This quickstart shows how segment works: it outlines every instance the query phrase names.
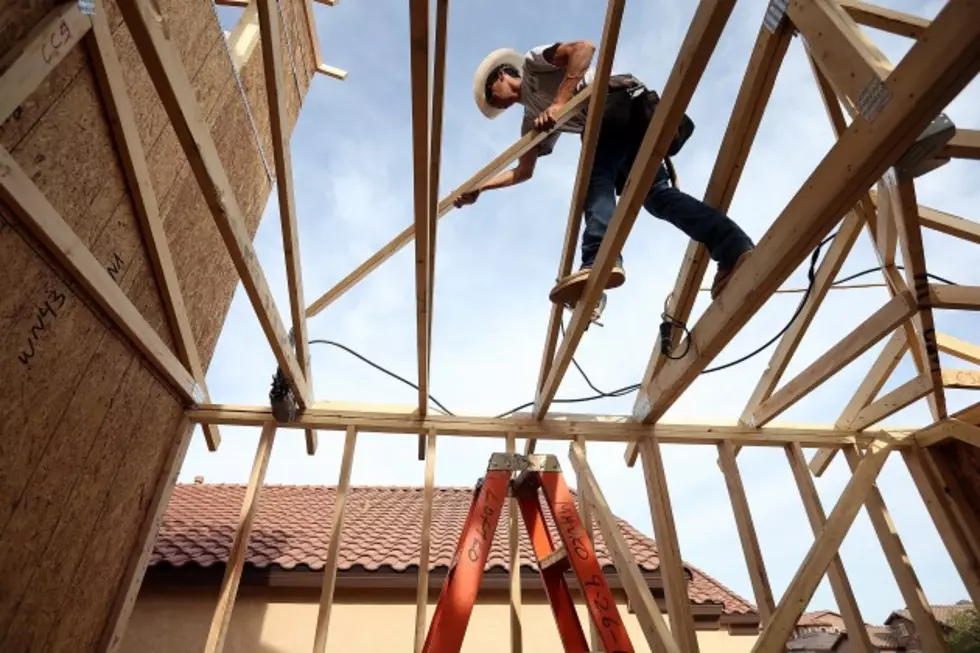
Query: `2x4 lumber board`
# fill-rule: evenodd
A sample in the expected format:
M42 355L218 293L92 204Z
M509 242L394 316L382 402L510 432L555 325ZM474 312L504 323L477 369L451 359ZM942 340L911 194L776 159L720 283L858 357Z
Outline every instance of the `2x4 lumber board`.
M343 523L355 450L357 430L353 427L347 427L344 446L336 491L330 531L330 536L323 573L323 579L313 647L314 653L325 653L328 639L329 626L336 584L336 576L342 537Z
M954 369L944 369L942 372L943 385L948 388L963 389L980 389L980 371L976 370Z
M952 414L951 418L959 420L975 425L980 425L980 401Z
M119 588L116 592L111 611L101 638L100 650L110 653L118 653L141 586L158 533L193 434L194 424L185 417L180 424L154 484L149 505L137 535L138 546L131 551Z
M843 563L839 556L834 555L826 571L837 604L849 632L857 632L856 646L861 650L871 652L870 640L863 626L864 622ZM800 494L808 520L815 537L819 537L828 522L813 479L808 472L801 447L789 444L785 449L786 456Z
M429 83L429 0L410 0L410 63L414 197L415 259L416 331L416 349L418 364L418 408L422 418L427 414L428 406L429 382L431 298L429 291L429 277L433 269L431 239L433 227L429 207L430 144L429 135L430 90Z
M969 444L980 446L980 427L954 418L947 418L915 433L914 438L916 445L920 447L929 447L953 439L958 439Z
M918 211L920 225L943 233L975 243L980 244L980 223L969 220L920 205Z
M415 238L415 224L409 226L329 290L311 304L307 309L307 318L315 316L340 297ZM454 201L461 195L483 183L541 143L552 132L531 130L438 203L438 218L442 218L452 210ZM591 96L591 86L574 96L558 115L555 129L567 122Z
M6 149L0 147L0 197L17 215L37 239L43 243L59 262L86 291L134 346L173 388L176 393L186 404L193 405L201 401L199 386L193 377L168 347L102 265L92 254Z
M856 0L837 0L838 4L858 23L863 25L901 36L917 39L923 34L930 24L929 20L907 13Z
M941 149L937 156L942 157L970 159L976 160L980 158L980 130L957 129L955 133L948 143Z
M863 432L838 430L830 426L812 425L754 428L737 425L707 425L660 423L653 425L642 425L622 416L571 415L556 419L536 420L527 415L505 419L479 417L431 415L423 420L410 413L399 414L325 409L321 410L314 407L300 413L294 422L279 424L281 428L315 428L340 432L350 425L356 426L360 432L417 435L420 431L435 428L442 434L463 437L504 437L508 433L545 440L573 440L580 435L591 441L619 442L657 437L662 443L716 445L727 439L743 446L781 446L794 442L806 447L837 446L854 443L865 446L877 439L886 439L901 447L915 429L897 428ZM189 409L187 415L197 423L214 423L241 426L260 426L274 419L269 407L208 405Z
M241 14L227 38L227 44L231 55L232 65L236 72L241 70L250 57L260 39L260 31L257 0L252 0Z
M787 16L806 40L811 55L837 91L856 104L869 84L876 84L885 79L892 71L892 66L888 60L835 0L791 0L787 7Z
M760 616L763 629L767 625L775 609L775 603L761 550L741 476L737 465L735 446L727 440L718 445L719 459L731 502L738 532Z
M508 501L509 586L510 642L511 653L523 653L522 600L520 572L521 574L521 560L519 543L520 535L519 509L516 498L510 497ZM512 455L516 453L516 437L513 433L506 436L506 453Z
M420 653L425 641L427 622L427 611L429 587L429 576L432 518L437 430L430 429L427 436L425 463L425 472L423 498L422 529L421 533L420 556L416 593L416 610L414 640L414 653Z
M880 353L859 387L835 424L837 428L850 429L854 421L862 410L872 403L900 362L910 346L904 329L896 329Z
M883 338L891 333L916 311L916 305L911 293L902 293L893 298L799 374L763 403L748 419L748 426L763 426L804 397Z
M672 139L711 56L734 6L734 0L701 0L696 11L664 88L661 101L648 127L611 220L609 229L603 239L593 267L550 371L535 398L533 413L536 419L542 419L547 413L604 289L605 285L666 154Z
M954 285L936 284L928 284L928 294L929 302L933 308L963 310L980 310L980 286Z
M569 455L570 461L578 476L581 484L588 487L588 495L595 509L596 520L616 569L617 575L623 586L644 636L652 651L665 651L669 653L680 653L681 649L675 640L652 594L649 586L639 571L639 567L585 457L585 452L578 442L570 445Z
M874 230L875 236L874 241L880 265L886 267L896 266L896 253L898 242L898 235L895 214L895 204L898 200L888 185L882 181L877 184L877 195L878 199L875 225L868 228Z
M882 496L875 484L869 490L865 503L865 507L906 606L910 613L924 650L941 652L949 650L940 627L930 606ZM843 447L843 452L852 473L856 473L864 454L855 446Z
M337 67L328 65L324 63L320 63L316 68L316 72L320 73L332 78L339 80L345 80L348 75L347 71Z
M0 124L4 123L58 65L91 28L92 22L88 16L82 14L76 2L66 2L53 9L38 26L8 52L0 63L0 70L4 71L0 77Z
M935 327L930 301L929 285L921 229L918 220L918 209L913 178L909 172L894 168L884 179L892 186L894 215L898 230L905 269L906 283L915 293L919 309L913 321L916 332L916 343L924 356L925 371L933 382L933 392L939 419L947 416L945 396L943 392L939 354L935 341Z
M837 557L839 548L871 489L891 450L891 445L880 443L871 447L844 489L834 509L823 527L815 533L815 540L781 600L770 624L762 633L752 649L753 653L773 653L784 650L784 646L813 595L822 577ZM867 639L867 631L863 621L849 623L843 607L841 607L850 641L861 644L856 649L874 651ZM810 478L799 456L801 474Z
M932 454L919 447L911 447L902 451L903 458L926 507L974 605L980 604L980 562L968 545L962 529L950 511L947 498L942 483L927 464L927 458Z
M308 387L312 390L308 336L306 322L295 195L289 132L289 117L284 86L280 17L278 8L273 6L279 0L255 0L258 12L270 123L278 200L293 339L297 363L302 371ZM306 432L306 446L308 454L313 455L317 448L317 434L309 428Z
M925 376L920 376L909 381L878 399L860 411L850 426L856 430L862 430L879 422L927 395L932 391L932 380Z
M206 122L203 118L192 87L186 73L164 28L165 20L155 9L151 0L135 0L120 4L120 10L173 126L220 233L279 365L299 405L304 408L311 402L303 372L292 350L273 298L244 223L244 218Z
M879 112L872 125L861 117L851 124L759 243L752 256L737 270L725 290L724 297L712 303L691 331L691 354L666 363L661 373L638 398L633 414L646 423L659 419L825 235L835 221L857 202L860 195L911 145L928 124L974 76L980 66L980 34L968 27L980 19L980 7L967 0L951 0L942 9L925 37L916 42L884 84L892 98Z
M248 542L258 508L260 495L268 466L277 429L273 422L263 427L254 459L242 505L234 541L229 554L216 608L212 620L204 651L208 653L219 653L223 650L248 549Z
M954 337L946 334L937 332L936 336L937 346L939 351L975 364L980 365L980 346Z
M655 439L647 439L641 443L641 460L660 561L660 570L663 580L671 631L683 653L697 653L699 649L687 588L687 582L676 529L659 442Z
M575 179L559 265L557 279L563 279L570 273L573 265L588 188L605 105L606 93L596 93L590 98L580 152L580 157ZM607 8L593 85L598 88L607 88L618 41L625 0L609 0ZM559 335L564 307L558 303L552 303L537 385L538 390L546 380L552 364ZM528 452L533 451L534 442L528 441ZM593 647L596 641L593 637Z
M590 542L594 547L594 527L591 498L588 493L588 488L584 486L581 474L576 470L576 485L578 493L578 502L581 519ZM589 641L591 649L595 650L601 648L601 638L594 621L590 618L590 637ZM581 450L583 459L585 459L587 452L586 439L580 436L575 439L575 443ZM583 603L587 606L588 598L583 594Z
M156 195L120 64L102 2L97 2L95 14L91 17L92 25L90 45L95 72L118 147L121 161L132 197L134 210L139 221L148 256L160 291L178 358L193 376L201 391L203 403L210 403L205 376L162 221ZM209 451L216 451L220 443L220 434L215 424L202 427Z
M797 316L781 339L769 363L743 412L740 420L748 424L759 406L770 398L798 347L822 302L861 232L864 221L853 209L848 214L834 239L830 249L818 267L807 300Z

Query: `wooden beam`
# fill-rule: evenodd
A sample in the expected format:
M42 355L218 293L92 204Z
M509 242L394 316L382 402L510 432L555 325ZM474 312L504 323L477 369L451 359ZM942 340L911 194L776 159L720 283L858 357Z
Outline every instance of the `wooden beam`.
M279 365L300 407L305 407L311 403L303 371L294 355L271 293L244 224L243 216L207 124L204 120L189 78L165 31L165 19L154 7L153 0L136 0L120 4L120 10L177 135L245 289Z
M844 489L834 509L826 522L814 528L815 541L783 596L769 625L763 632L752 649L753 653L771 653L784 650L784 646L813 595L823 575L827 573L834 587L834 565L839 562L838 550L872 487L891 450L891 445L878 443L871 447ZM868 639L866 628L852 596L842 605L841 598L835 588L835 596L844 619L849 640L857 650L874 651ZM798 483L805 477L812 485L812 479L807 471L800 451L796 448L791 460ZM812 497L820 504L814 488ZM843 576L842 565L839 572Z
M975 222L950 214L919 205L918 212L920 225L949 235L980 244L980 223Z
M943 387L959 389L980 389L980 371L976 370L954 369L944 369L942 372Z
M959 339L949 335L937 332L936 336L937 346L940 351L966 361L980 365L980 346Z
M516 498L511 496L508 501L509 577L510 627L510 653L523 653L522 603L521 586L521 560L519 543L520 535L519 507ZM508 434L506 438L506 453L512 455L516 453L516 438L514 434Z
M578 501L580 516L590 543L594 547L594 523L592 513L592 500L588 493L589 489L583 481L582 475L576 467L576 486L578 494ZM601 637L594 621L589 619L590 629L590 650L597 650L602 648ZM586 438L579 436L575 439L576 451L580 450L583 461L587 462L585 458L587 454ZM588 606L588 598L583 594L583 605Z
M656 439L646 439L641 444L641 460L660 561L660 571L663 582L672 633L683 653L697 653L699 649L687 588L687 581L679 545L659 443Z
M0 59L0 70L4 71L0 77L0 124L5 122L37 88L86 34L92 25L90 18L82 14L76 2L64 2L50 11L40 23Z
M551 369L535 398L533 415L541 420L547 412L605 287L606 282L666 154L673 137L733 8L735 0L702 0L691 23L662 94L662 98L647 129L606 234L603 239L594 264Z
M329 625L335 590L337 569L342 535L343 523L355 449L357 430L353 427L347 427L343 452L333 509L327 553L323 571L323 579L314 640L313 653L325 653L328 640Z
M625 538L586 460L584 450L578 442L570 445L569 458L582 486L588 488L588 495L595 509L596 520L610 556L616 568L617 576L622 584L650 650L671 653L680 653L681 649L675 640L652 594L648 584L640 572L639 567Z
M858 632L854 645L858 650L873 652L866 630L863 626L864 622L842 561L836 554L831 560L826 572L833 593L839 609L849 632ZM801 447L794 445L786 445L785 451L790 468L796 482L812 532L817 539L827 526L827 518L814 482L807 470Z
M279 0L256 0L257 11L262 36L261 40L275 169L278 203L285 260L285 267L294 345L297 363L311 392L312 388L308 337L306 324L295 195L289 132L289 118L283 81L283 70L280 16L277 8L272 7ZM313 455L317 448L317 433L307 428L306 435L306 447L309 455Z
M863 117L852 123L765 235L750 258L733 275L722 298L712 303L691 331L691 353L681 359L668 361L663 370L645 392L641 389L634 410L635 417L647 423L659 419L816 245L826 236L835 221L844 214L885 170L890 162L901 156L942 108L963 88L980 66L980 35L966 27L980 20L980 8L967 0L949 0L929 29L935 37L917 41L884 85L893 98L877 113L872 130Z
M971 424L980 426L980 401L953 414L951 418L963 421Z
M575 179L559 265L557 278L562 279L569 275L573 266L582 218L605 106L606 93L595 93L589 101L578 166ZM597 65L591 85L598 88L607 88L618 41L625 0L608 0ZM553 302L552 304L536 389L540 391L550 372L558 340L564 306ZM528 440L526 454L534 451L534 440ZM598 640L593 636L592 643L594 649Z
M903 450L902 454L914 482L955 566L974 605L980 605L980 561L968 545L964 532L950 510L942 483L928 464L930 453L924 449L917 447L911 447Z
M941 628L935 617L917 577L882 496L876 485L872 485L865 502L865 507L906 606L910 613L923 649L940 653L948 650ZM852 474L857 472L863 457L858 447L849 446L842 448Z
M763 426L790 407L870 348L880 340L891 333L917 310L911 293L903 293L892 299L831 348L762 404L749 418L748 426Z
M442 218L452 210L454 201L464 193L486 181L542 142L551 132L531 130L438 203L438 218ZM409 226L327 292L312 303L307 309L307 318L313 317L332 303L415 238L415 224ZM588 87L572 98L559 115L556 121L556 129L575 115L577 111L591 96L591 87Z
M321 62L316 68L316 72L320 73L332 78L340 80L345 80L349 73L345 70L337 67L331 66Z
M896 329L848 404L834 425L839 428L846 429L850 428L858 414L874 400L904 356L908 349L908 340L904 329Z
M252 0L239 17L227 39L228 48L231 54L232 65L236 72L240 72L251 56L259 42L260 36L260 31L257 0Z
M705 203L724 211L728 210L771 93L779 69L787 51L793 32L788 20L781 20L773 29L763 26L760 30L741 85L704 197ZM708 264L708 252L698 241L690 240L673 291L669 297L667 314L685 323L689 318ZM660 350L661 340L657 338L640 386L647 387L660 372L667 359ZM628 466L634 466L639 451L637 442L627 445L624 457ZM675 328L672 333L673 342L679 342L682 330Z
M56 259L109 317L115 325L163 378L168 382L185 404L192 405L202 402L201 391L196 381L111 277L5 148L0 147L0 200L7 204L38 240L43 243Z
M121 66L113 41L103 4L100 0L91 19L93 25L89 42L91 57L104 102L133 201L134 211L139 221L148 257L159 289L178 358L191 374L201 390L203 403L211 403L205 380L205 373L200 359L168 243L134 113L126 88ZM208 449L215 452L220 444L220 434L216 425L207 425L202 428Z
M920 37L930 25L930 21L913 15L857 0L836 0L841 6L857 23L897 35L916 39Z
M414 653L420 653L424 644L427 625L427 612L431 539L432 508L434 488L434 472L436 456L436 442L437 432L434 428L428 431L425 472L423 502L422 529L417 587L415 629L414 636Z
M501 438L512 432L519 437L570 441L581 435L590 441L620 442L645 439L656 436L660 443L717 445L725 440L744 446L782 446L792 442L807 447L838 446L855 443L865 447L877 439L885 439L900 447L915 429L901 428L863 432L838 430L826 425L799 425L773 426L757 429L735 424L701 424L661 423L654 425L639 424L624 416L603 416L583 414L556 415L546 420L535 420L525 413L512 418L502 419L487 417L445 416L432 414L424 420L411 413L381 413L328 408L314 407L301 412L294 422L278 424L282 428L318 428L323 430L342 431L349 425L356 426L359 431L417 436L420 431L435 428L444 436ZM208 405L187 410L189 417L198 423L214 423L241 426L260 426L274 419L269 407Z
M932 391L932 380L925 376L918 376L878 399L860 411L851 424L851 428L862 430L877 423L927 395Z
M204 651L208 653L219 653L223 650L248 549L248 542L258 508L259 500L273 445L277 427L273 423L264 426L259 441L243 501L233 544L229 554L216 608L211 623Z
M928 301L932 308L963 310L980 310L980 286L953 285L930 283L928 287Z
M928 447L954 439L976 446L980 446L980 427L954 418L947 418L919 431L914 434L915 443L920 447Z
M957 129L953 136L939 152L937 156L944 157L970 159L976 160L980 159L980 130Z
M735 446L727 440L718 445L720 463L731 502L738 532L760 616L762 628L765 628L775 610L775 604L759 542L754 526L747 498L735 456Z

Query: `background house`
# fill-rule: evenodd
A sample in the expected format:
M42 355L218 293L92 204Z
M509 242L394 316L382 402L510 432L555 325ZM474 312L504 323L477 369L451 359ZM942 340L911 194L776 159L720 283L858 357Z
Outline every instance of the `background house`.
M893 611L886 620L886 625L894 635L906 648L909 653L925 653L918 638L913 620L907 609ZM931 606L936 619L944 630L949 628L950 618L965 611L974 610L974 605L968 601L961 601L953 605L935 605Z
M820 653L824 652L849 653L854 650L853 644L848 638L843 619L839 613L827 610L820 610L802 614L792 637L787 643L787 650L796 653ZM904 653L906 649L901 639L887 626L865 625L870 641L876 653Z
M308 653L312 645L336 489L322 486L265 486L262 492L226 646L225 653ZM423 499L422 488L354 487L348 495L328 645L328 652L388 653L404 649L414 633L416 576L419 561ZM205 642L244 494L244 485L177 485L168 508L122 648L123 653L198 653ZM702 651L748 653L757 639L759 620L755 607L700 570L685 564L690 599ZM463 652L502 651L509 641L508 515L506 506L496 531L479 600L469 625ZM430 617L471 501L471 488L437 488L434 495L431 536ZM544 597L529 543L522 529L520 542L523 628L525 650L545 653L562 651L549 605ZM618 523L662 611L665 607L656 543L622 520ZM600 535L596 549L637 650L648 650Z

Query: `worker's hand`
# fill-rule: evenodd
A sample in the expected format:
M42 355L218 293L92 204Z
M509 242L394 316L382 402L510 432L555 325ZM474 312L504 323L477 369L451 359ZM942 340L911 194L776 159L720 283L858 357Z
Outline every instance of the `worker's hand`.
M564 105L558 103L554 103L536 117L534 125L538 131L547 131L553 129L555 126L557 121L557 117Z
M458 208L475 203L481 193L480 188L475 190L469 191L462 194L454 200L454 206Z

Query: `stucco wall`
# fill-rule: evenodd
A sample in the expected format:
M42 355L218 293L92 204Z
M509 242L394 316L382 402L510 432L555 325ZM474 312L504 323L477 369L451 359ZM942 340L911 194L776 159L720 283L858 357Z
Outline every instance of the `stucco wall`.
M232 618L224 653L309 653L312 647L317 611L318 590L276 591L273 599L265 589L242 587ZM331 653L387 653L410 650L414 631L415 606L413 592L387 592L375 590L370 593L344 592L338 594L332 612L327 651ZM142 592L135 609L120 653L197 653L203 649L217 597L217 591L151 590ZM468 628L463 653L498 653L509 650L509 605L505 594L488 592L475 609ZM537 653L560 653L562 649L549 605L538 595L526 594L522 614L525 651ZM730 635L725 631L700 631L697 636L704 653L749 653L757 638L753 636ZM629 614L623 602L619 607L637 651L649 651L634 615ZM430 619L438 596L430 596ZM584 608L579 611L582 624L587 623Z

